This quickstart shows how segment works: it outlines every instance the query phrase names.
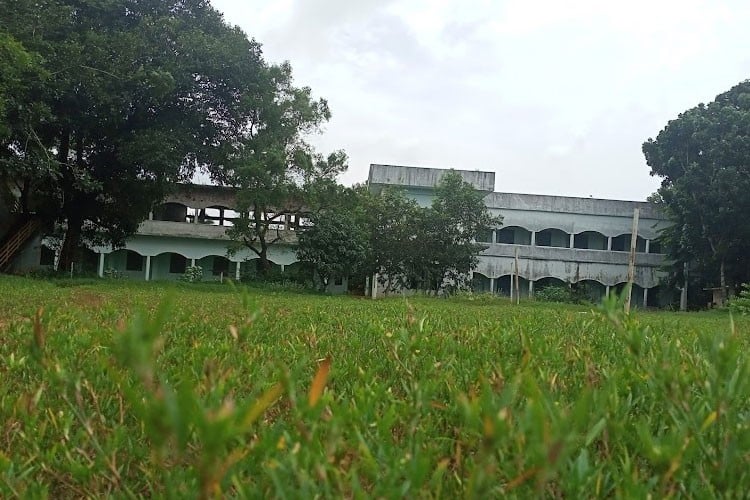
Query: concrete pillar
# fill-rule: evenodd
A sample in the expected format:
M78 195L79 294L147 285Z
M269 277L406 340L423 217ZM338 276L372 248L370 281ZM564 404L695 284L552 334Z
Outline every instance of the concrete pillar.
M609 236L608 238L607 236L607 250L610 251L612 250L613 237Z
M606 285L605 288L605 297L609 297L610 293L610 285ZM611 237L610 240L611 242Z
M570 233L569 242L569 248L574 248L574 240L575 236L574 233Z
M236 281L240 281L241 271L241 262L237 261L239 262L236 262L235 279Z
M153 220L153 216L154 216L153 210L150 210L149 213L148 220Z
M285 265L281 264L280 267L281 273L283 274L285 270Z
M650 241L651 240L647 239L645 241L645 253L650 253Z
M366 297L369 297L371 292L370 283L370 278L368 275L366 278L365 286L365 290L364 292Z
M492 244L496 244L497 242L497 230L492 230L491 233L491 242Z
M534 282L533 280L529 280L529 298L533 298L534 294Z
M146 256L145 276L145 280L148 281L150 280L151 262L151 256Z
M372 291L371 295L372 299L376 299L378 282L377 278L377 274L376 272L373 276L372 281Z
M192 258L191 257L191 261L190 265L191 267L195 267L196 265L196 259Z
M531 237L530 244L531 246L535 246L536 244L536 231L531 231Z
M104 277L104 268L105 254L103 253L99 253L98 274L99 277L102 278Z
M199 214L200 210L199 208L195 208L194 224L195 223L196 225L199 221Z
M490 293L494 294L495 292L495 278L490 278Z
M643 307L646 308L648 304L648 290L649 289L645 288L643 290Z

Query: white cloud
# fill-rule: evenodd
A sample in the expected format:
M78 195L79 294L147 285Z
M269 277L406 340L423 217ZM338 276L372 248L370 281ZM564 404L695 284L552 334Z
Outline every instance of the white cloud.
M498 172L498 190L641 199L657 188L658 180L650 177L639 146L680 112L712 97L750 75L749 34L750 5L739 1L677 0L632 0L628 2L515 0L444 0L382 1L296 0L264 1L214 0L214 5L226 13L226 18L263 43L266 56L271 61L291 60L298 84L310 85L316 94L328 98L334 115L324 134L313 141L324 151L343 147L351 156L350 171L343 177L346 182L364 181L369 163L378 162L494 170Z

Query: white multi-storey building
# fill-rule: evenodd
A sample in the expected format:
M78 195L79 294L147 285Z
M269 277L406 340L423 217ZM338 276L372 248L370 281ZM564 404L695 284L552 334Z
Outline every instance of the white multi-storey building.
M659 282L662 274L659 270L664 258L655 239L667 222L651 203L598 199L494 192L494 172L457 171L464 180L486 195L484 199L490 213L503 216L503 225L478 238L488 246L480 255L473 281L475 290L510 295L514 293L514 275L518 275L521 296L533 296L534 290L551 284L586 285L588 293L598 297L621 288L627 280L628 265L634 210L639 208L633 298L634 303L641 305L658 305L660 297ZM389 187L397 187L424 206L430 204L434 190L445 170L385 165L370 165L369 188L376 191Z
M484 196L489 212L503 217L503 225L478 238L488 246L479 256L479 264L473 274L474 290L510 295L515 293L512 278L518 275L520 296L534 296L534 291L551 284L586 285L587 291L595 296L601 296L621 287L626 282L634 209L639 208L633 301L641 305L657 305L659 301L660 266L664 258L654 240L667 223L652 204L640 202L494 192L494 172L456 171ZM155 209L123 247L94 246L88 256L89 266L101 276L111 271L134 279L155 280L178 279L189 266L201 266L206 280L224 277L239 278L244 271L251 269L256 255L247 248L229 254L226 231L237 217L235 191L231 188L201 185L183 185ZM436 185L447 170L372 164L367 183L373 192L388 188L399 188L423 206L430 205ZM277 225L281 240L269 248L268 258L283 272L296 264L296 235L301 221L289 217ZM32 237L10 263L10 270L19 272L54 264L54 253L46 248L41 234ZM345 291L347 284L344 278L331 285L331 291Z

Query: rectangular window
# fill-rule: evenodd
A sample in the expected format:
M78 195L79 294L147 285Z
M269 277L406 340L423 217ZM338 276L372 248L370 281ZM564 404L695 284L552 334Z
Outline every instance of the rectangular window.
M182 274L185 272L187 264L187 259L183 256L179 254L172 253L170 257L170 273L175 274Z
M213 258L213 266L212 273L217 276L223 273L225 276L228 275L229 269L229 260L224 257L217 257L219 256Z
M51 249L43 245L42 244L40 255L40 265L45 266L53 266L55 258L55 252Z
M126 271L143 271L143 263L144 257L137 253L133 251L127 251L126 262Z

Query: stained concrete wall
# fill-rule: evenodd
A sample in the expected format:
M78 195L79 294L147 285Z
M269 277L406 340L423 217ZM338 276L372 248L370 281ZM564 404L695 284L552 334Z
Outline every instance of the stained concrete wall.
M371 189L378 189L383 186L400 186L414 188L426 188L431 189L437 186L444 175L451 170L447 169L426 168L403 166L371 164L368 180L368 184ZM463 179L479 191L488 192L494 191L495 181L495 172L455 170Z

